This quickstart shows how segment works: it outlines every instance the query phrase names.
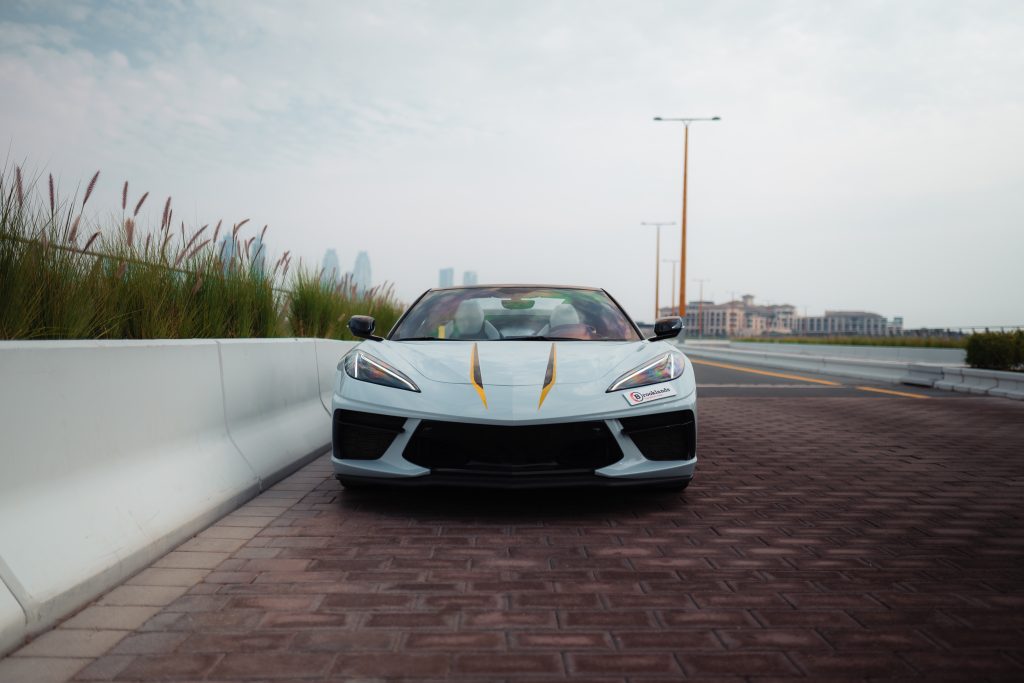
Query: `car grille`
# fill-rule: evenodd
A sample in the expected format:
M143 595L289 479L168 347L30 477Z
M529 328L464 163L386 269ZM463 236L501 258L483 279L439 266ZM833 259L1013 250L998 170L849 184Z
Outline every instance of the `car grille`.
M620 418L624 433L631 438L645 458L656 461L675 460L689 460L694 457L696 450L696 430L694 413L690 410L684 410L657 414Z
M335 410L333 417L332 441L334 458L341 459L371 460L381 458L397 435L404 431L403 426L407 418L346 410Z
M597 421L525 426L496 426L425 420L419 426L404 450L404 458L437 474L488 473L526 476L540 473L563 474L587 474L618 461L623 455L605 422Z

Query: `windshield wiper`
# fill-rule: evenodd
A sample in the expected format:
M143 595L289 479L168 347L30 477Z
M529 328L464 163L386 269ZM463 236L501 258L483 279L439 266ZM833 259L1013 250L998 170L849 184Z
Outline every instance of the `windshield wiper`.
M417 337L402 337L393 341L422 341L426 340L437 341L450 341L446 338L442 338L431 336L421 336Z
M573 337L549 336L536 336L533 335L529 336L502 337L502 341L587 341Z

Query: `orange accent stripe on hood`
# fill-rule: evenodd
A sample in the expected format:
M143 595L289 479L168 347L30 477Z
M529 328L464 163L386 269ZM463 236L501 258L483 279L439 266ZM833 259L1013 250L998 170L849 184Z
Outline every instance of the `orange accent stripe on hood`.
M556 380L556 370L557 360L556 345L553 343L550 351L548 363L545 375L544 384L540 396L538 406L538 410L540 409L550 391L554 385Z
M472 384L476 390L486 410L487 406L486 394L483 386L482 375L480 368L477 343L472 345L471 358L470 378Z

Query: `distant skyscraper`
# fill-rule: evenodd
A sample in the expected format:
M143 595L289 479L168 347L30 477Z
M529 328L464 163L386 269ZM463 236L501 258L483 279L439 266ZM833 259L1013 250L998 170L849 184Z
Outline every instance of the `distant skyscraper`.
M224 273L227 274L232 265L236 251L236 244L234 238L229 234L222 236L218 244L218 254L221 259Z
M338 256L335 249L327 249L324 256L321 275L321 283L334 286L340 278L341 274Z
M465 271L463 274L463 280L462 284L465 286L469 286L478 284L478 277L476 271Z
M249 263L252 271L261 275L265 274L266 252L266 245L258 234L249 245Z
M439 286L443 288L453 286L454 282L454 269L449 267L450 268L444 268L439 271Z
M371 287L371 272L370 261L367 252L360 250L356 258L352 279L354 285L359 292L364 292Z

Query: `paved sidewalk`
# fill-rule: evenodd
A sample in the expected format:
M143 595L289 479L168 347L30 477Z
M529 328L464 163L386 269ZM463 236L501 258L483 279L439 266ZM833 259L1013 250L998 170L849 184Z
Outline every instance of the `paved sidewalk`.
M849 680L1024 680L1024 404L994 399L710 398L701 400L698 478L683 495L652 494L359 492L340 489L323 458L230 515L63 624L0 663L1 681L81 680L188 681L375 679L508 681Z

